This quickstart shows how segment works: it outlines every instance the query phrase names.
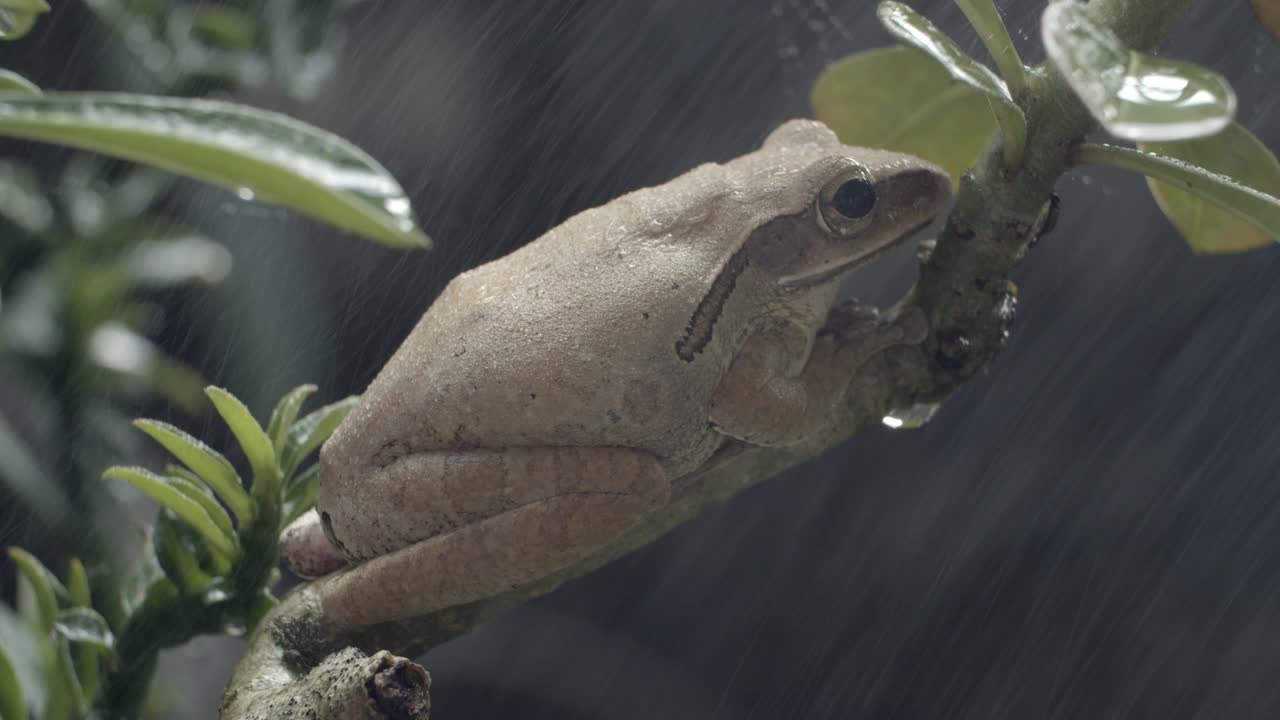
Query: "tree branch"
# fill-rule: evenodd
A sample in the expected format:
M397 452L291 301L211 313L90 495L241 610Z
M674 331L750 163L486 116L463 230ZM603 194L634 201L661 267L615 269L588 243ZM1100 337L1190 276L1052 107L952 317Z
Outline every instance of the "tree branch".
M889 412L919 403L941 402L963 382L989 363L1005 344L1017 294L1009 276L1042 226L1056 180L1068 169L1068 155L1097 125L1054 69L1042 66L1028 72L1026 89L1017 99L1027 116L1027 152L1022 166L1009 171L1002 166L1000 142L996 140L975 168L964 176L955 206L940 237L922 252L919 281L900 305L921 307L930 319L931 335L921 346L892 348L861 368L837 417L825 434L802 447L766 448L736 444L726 447L696 473L678 481L670 505L587 558L559 572L497 596L400 621L363 627L340 627L324 616L319 597L329 576L295 590L260 623L233 678L223 704L223 720L245 720L260 716L265 703L274 703L274 717L338 718L333 705L317 705L332 677L320 670L343 664L353 674L364 655L386 647L413 656L526 601L647 544L711 506L842 443L867 425L879 423ZM1091 0L1090 11L1135 49L1148 49L1165 36L1191 0Z

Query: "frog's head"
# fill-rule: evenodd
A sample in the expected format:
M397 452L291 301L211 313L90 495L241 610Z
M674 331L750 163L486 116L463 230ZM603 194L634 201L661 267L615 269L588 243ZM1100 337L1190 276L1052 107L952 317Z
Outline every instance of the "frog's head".
M843 145L827 127L814 121L796 120L786 123L772 133L759 151L743 158L738 176L772 173L771 199L778 209L773 218L753 229L745 244L751 264L785 287L806 287L839 277L904 239L928 223L945 208L951 197L950 175L933 164L908 154Z

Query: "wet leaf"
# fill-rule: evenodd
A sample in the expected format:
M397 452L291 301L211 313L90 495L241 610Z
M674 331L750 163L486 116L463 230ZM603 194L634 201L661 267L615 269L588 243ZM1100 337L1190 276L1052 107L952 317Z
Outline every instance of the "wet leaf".
M37 558L21 548L11 547L8 552L32 590L34 594L38 622L44 631L52 630L57 615L59 598L65 599L68 595L67 590L55 576Z
M301 407L309 396L317 390L316 385L306 384L295 388L285 395L277 404L273 411L268 425L267 432L272 441L273 446L278 455L282 451L287 435L287 431L293 426Z
M241 524L246 524L252 516L252 504L235 469L225 457L196 438L176 427L156 420L138 419L133 424L155 440L200 477L231 510Z
M25 705L24 694L20 685L11 659L7 656L5 646L0 644L0 720L27 720L28 716Z
M308 510L314 505L318 489L319 465L315 463L298 475L290 485L286 493L283 516L282 528L287 526Z
M220 415L238 441L253 470L254 480L252 491L256 497L261 491L258 485L265 483L276 488L272 492L278 491L280 475L272 443L246 406L237 398L225 389L210 385L205 391Z
M285 477L290 477L310 454L320 447L337 428L358 401L358 397L352 396L314 411L297 422L289 430L281 457L282 470Z
M1148 183L1159 206L1195 251L1203 253L1232 253L1271 245L1280 239L1280 222L1269 233L1254 220L1245 220L1238 215L1168 183L1148 178ZM1183 142L1149 143L1140 146L1143 150L1179 160L1229 178L1280 199L1280 164L1273 153L1252 133L1237 123L1232 123L1222 132L1211 137Z
M1096 120L1109 132L1117 137L1138 141L1173 141L1208 136L1219 132L1231 122L1236 109L1236 95L1225 79L1209 69L1190 63L1159 58L1132 51L1108 28L1096 21L1082 4L1071 2L1051 3L1042 17L1042 36L1049 58L1062 74Z
M950 173L954 184L973 165L988 144L997 126L984 94L967 85L955 81L950 74L931 59L914 50L903 47L889 47L855 54L838 61L823 72L814 85L811 98L816 117L835 131L843 143L859 146L882 148L919 156L937 164Z
M86 646L75 649L76 671L87 697L94 697L99 683L99 651L93 647ZM80 608L92 608L92 600L88 578L84 567L79 559L73 557L70 562L67 584L71 605Z
M279 204L393 247L415 248L428 246L428 240L413 221L407 195L385 169L365 153L339 137L282 115L222 101L182 99L118 93L48 93L35 97L0 96L0 135L63 144L148 164L231 188L242 196Z
M50 7L45 0L0 0L0 40L14 40L27 34L35 23L39 15L49 11Z
M1280 238L1280 199L1255 188L1181 160L1132 149L1112 146L1085 145L1075 149L1074 161L1110 165L1146 175L1213 204L1216 208L1206 207L1200 212L1178 200L1170 216L1193 244L1193 248L1206 252L1228 252L1249 247L1251 240L1223 219L1213 219L1208 210L1221 209L1238 219L1257 227L1261 232L1273 239ZM1223 244L1212 248L1194 244L1206 242Z
M926 18L904 4L889 0L881 3L878 9L878 17L889 32L904 43L925 53L940 65L954 78L974 88L999 101L1012 103L1007 87L994 72L965 53L944 33Z
M192 481L183 475L170 475L165 477L172 486L179 490L185 495L198 503L203 507L210 517L229 539L235 535L231 519L225 510L212 495L205 484Z
M122 480L129 483L161 504L172 511L193 528L218 552L231 557L235 551L234 539L228 538L209 516L200 503L188 497L165 476L161 476L139 467L114 466L104 471L103 478Z
M1280 42L1280 0L1252 0L1252 7L1261 24L1276 40Z
M21 75L13 71L0 68L0 93L17 93L31 95L40 95L42 91L39 87Z
M159 512L153 531L152 544L155 557L166 576L176 583L186 594L201 591L210 582L210 575L202 568L201 554L211 567L214 563L208 552L200 552L201 539L192 532L189 526L179 520L176 515L166 509Z
M114 646L114 637L106 621L96 611L86 607L72 607L60 612L55 623L55 628L57 632L71 642L88 644L99 650L109 653Z

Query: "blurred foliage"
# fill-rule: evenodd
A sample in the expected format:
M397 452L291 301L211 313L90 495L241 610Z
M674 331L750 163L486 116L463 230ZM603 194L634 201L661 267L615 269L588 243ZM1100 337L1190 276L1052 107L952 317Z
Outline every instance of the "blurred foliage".
M247 485L227 457L174 426L150 419L134 423L178 460L158 473L138 467L111 466L103 477L127 482L160 503L148 548L126 581L91 591L87 573L78 560L72 559L65 584L35 557L16 547L8 552L21 570L17 612L0 607L0 720L25 720L28 711L47 720L63 720L95 714L107 718L129 718L138 716L161 649L182 644L201 634L249 632L276 601L269 588L278 580L277 541L281 530L314 502L319 466L302 467L354 406L354 397L334 403L298 418L300 408L316 387L299 386L279 401L265 429L235 396L216 386L204 390L249 461L251 482Z
M292 392L264 431L230 393L205 386L199 374L162 350L152 338L164 327L163 304L176 291L220 282L231 270L232 256L221 244L169 216L177 183L175 175L95 155L61 154L38 164L0 158L0 422L0 505L30 517L38 545L86 560L73 560L63 583L34 555L14 549L9 557L20 571L15 612L0 604L0 718L26 717L22 703L39 718L81 717L95 704L106 717L136 716L159 650L203 633L249 628L273 602L266 589L276 576L276 538L286 519L298 516L314 496L316 469L298 469L338 423L350 403L340 403L295 420L310 387ZM20 75L0 70L0 134L60 142L210 180L402 247L424 243L399 185L374 160L341 139L279 115L223 102L138 95L44 94ZM235 3L172 3L159 0L85 0L138 65L138 90L187 97L274 85L294 100L311 98L334 65L342 35L332 20L350 2L251 0ZM136 424L184 462L157 473L119 466L107 472L162 504L146 548L132 571L122 570L128 554L110 546L123 537L113 483L95 482L100 468L137 450L126 431L128 409L155 402L195 415L207 413L207 394L254 469L249 493L229 460L174 427L150 420ZM19 38L49 8L42 0L0 0L0 39Z
M1049 62L1064 78L1098 123L1114 136L1138 142L1141 150L1089 145L1074 150L1074 163L1104 163L1146 175L1156 202L1194 251L1205 253L1241 252L1280 241L1280 167L1275 157L1251 132L1233 121L1237 98L1226 80L1213 71L1191 63L1152 57L1129 49L1080 3L1054 2L1042 14L1041 31ZM886 0L878 5L881 24L909 49L877 49L854 54L834 63L815 81L810 98L817 117L834 129L844 143L887 148L917 154L942 166L956 178L971 167L994 136L1009 172L1016 171L1026 137L1024 114L1015 89L1026 87L1032 70L1022 67L992 0L957 0L993 58L997 58L1002 77L961 51L957 45L928 20L902 3Z

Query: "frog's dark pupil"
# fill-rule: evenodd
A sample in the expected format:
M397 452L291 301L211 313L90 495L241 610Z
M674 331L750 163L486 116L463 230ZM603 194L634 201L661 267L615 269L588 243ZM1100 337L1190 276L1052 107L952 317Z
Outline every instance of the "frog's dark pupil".
M864 179L854 179L846 182L837 190L832 199L832 205L837 212L846 217L856 219L864 217L873 210L876 200L876 193L873 185Z

